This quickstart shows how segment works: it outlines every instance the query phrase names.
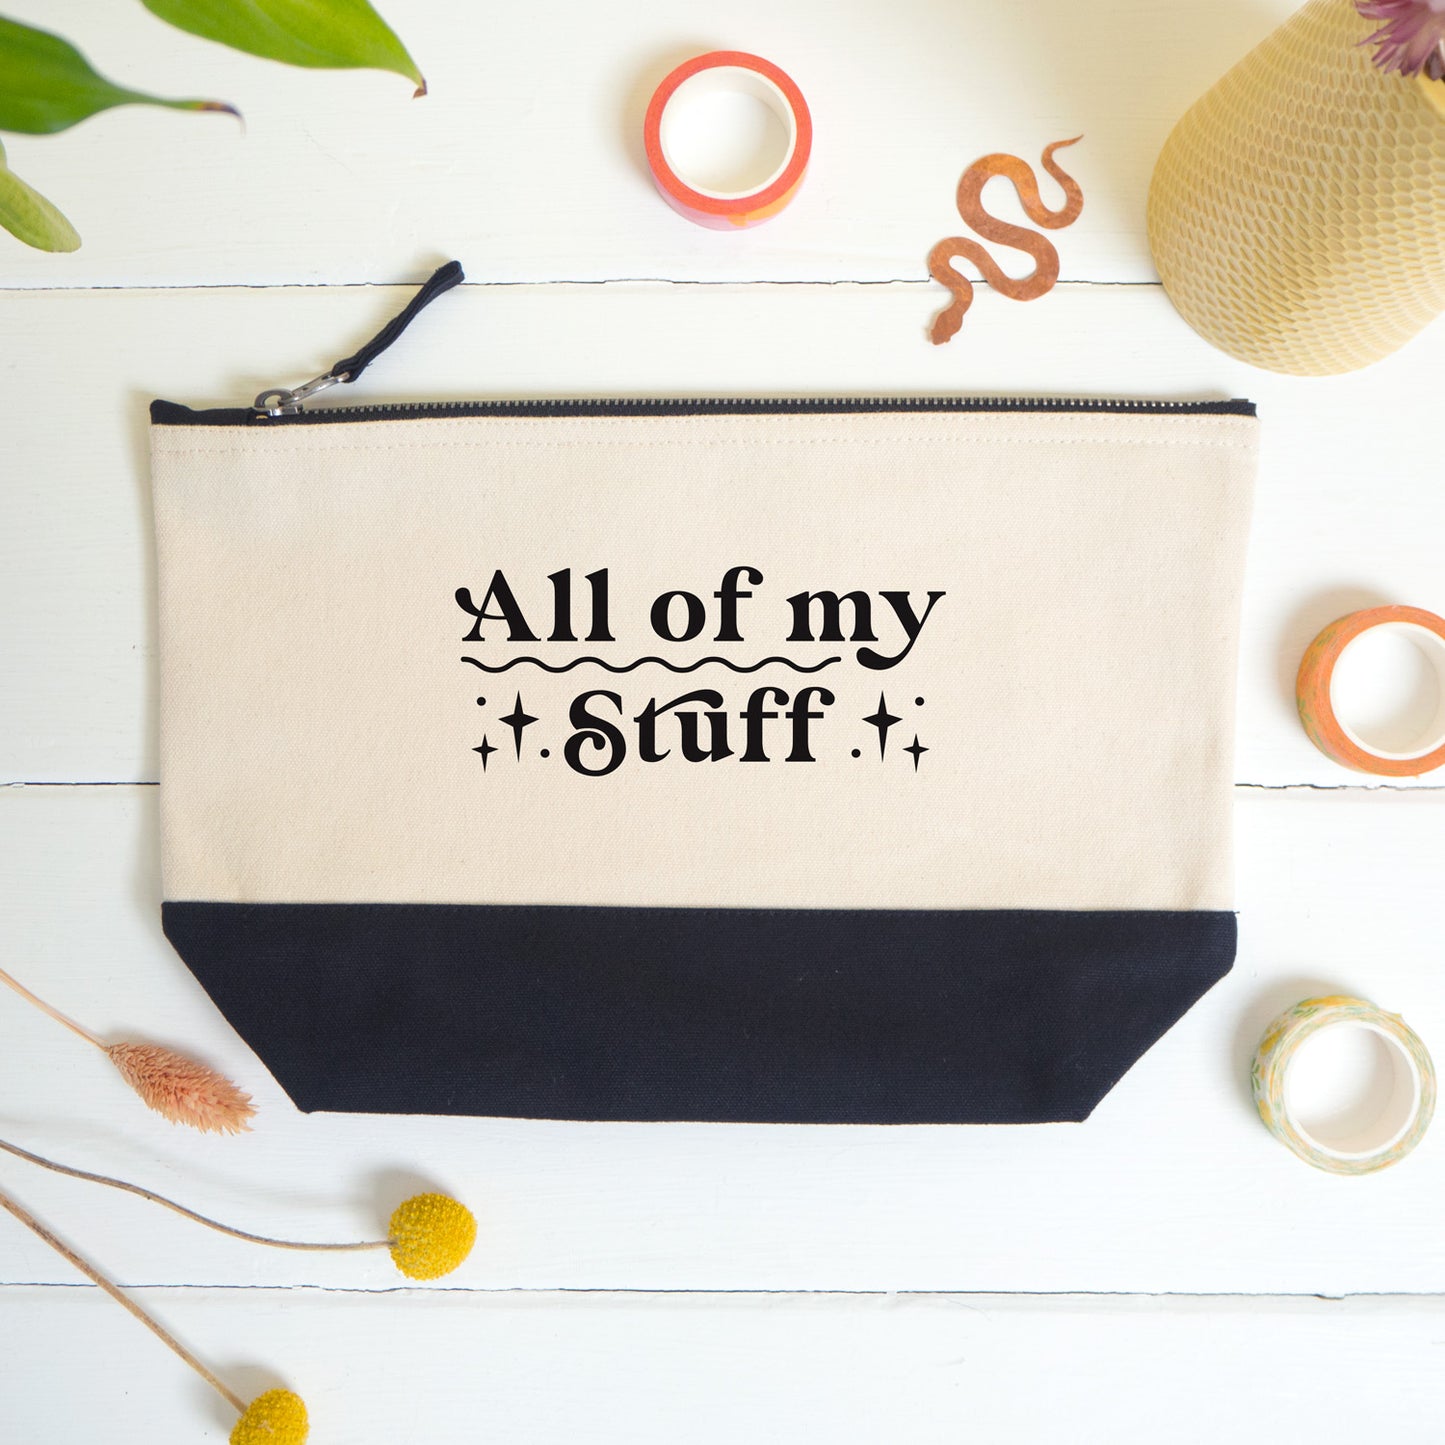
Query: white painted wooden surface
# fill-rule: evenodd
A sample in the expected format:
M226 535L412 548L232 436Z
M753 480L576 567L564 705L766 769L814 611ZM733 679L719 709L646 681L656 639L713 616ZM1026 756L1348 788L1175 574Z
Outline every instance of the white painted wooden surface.
M4 964L110 1037L147 1036L193 1048L253 1088L264 1111L252 1136L222 1141L181 1134L140 1109L104 1060L7 995L0 998L0 1136L145 1183L247 1227L318 1238L369 1235L403 1194L430 1183L468 1198L483 1221L477 1254L444 1288L400 1291L386 1259L276 1255L220 1239L140 1204L0 1158L0 1182L127 1283L246 1394L285 1379L309 1398L319 1441L957 1440L1006 1442L1426 1438L1443 1407L1445 1145L1434 1135L1396 1171L1343 1181L1309 1171L1268 1139L1248 1103L1247 1060L1267 1018L1306 993L1339 988L1377 998L1445 1050L1445 776L1378 788L1316 755L1294 721L1289 681L1308 637L1339 612L1389 599L1445 610L1445 498L1428 451L1445 348L1440 327L1370 373L1320 383L1268 376L1218 356L1183 326L1153 282L1140 222L1149 167L1171 119L1290 7L1288 0L954 3L729 3L703 18L671 0L625 9L552 3L505 11L424 0L392 13L433 86L415 105L397 77L287 72L166 31L140 7L13 0L6 12L68 32L114 77L165 91L221 94L247 111L245 133L221 118L116 112L55 140L6 139L14 166L73 215L87 242L73 258L40 257L0 238L0 726L0 943ZM356 389L359 399L583 394L992 393L1253 397L1264 419L1264 451L1245 603L1237 764L1240 964L1082 1126L984 1130L614 1126L296 1115L160 937L156 872L153 601L143 411L151 396L222 405L315 374L397 308L400 281L455 253L477 283L446 299ZM0 1440L223 1439L229 1423L200 1383L47 1250L0 1217ZM812 174L791 212L744 236L699 232L660 205L642 171L636 129L650 85L681 56L716 44L756 49L791 69L812 100L819 135ZM958 341L934 350L923 332L943 293L922 278L927 246L953 229L952 186L969 159L1077 133L1085 217L1058 238L1068 285L1028 307L983 292Z
M1335 1445L1427 1439L1419 1427L1438 1413L1439 1317L1432 1302L1201 1299L1167 1303L1140 1299L973 1297L475 1295L405 1290L382 1302L334 1292L155 1290L140 1296L175 1329L204 1344L244 1389L268 1388L272 1356L305 1361L313 1440L460 1445L475 1441L625 1441L632 1445L906 1441L911 1445L1033 1441L1101 1445L1136 1440L1202 1445L1245 1439ZM92 1291L19 1288L0 1326L7 1371L41 1381L82 1341L105 1340L84 1362L84 1389L56 1390L10 1439L138 1445L224 1439L228 1422L221 1402L138 1329L112 1332L115 1308Z
M395 75L317 73L273 67L168 29L141 9L89 0L7 0L7 15L70 34L104 73L159 94L217 96L241 107L246 128L227 118L136 108L103 116L55 139L7 139L12 166L62 207L86 239L83 250L59 260L6 247L0 277L33 286L373 281L404 273L434 248L466 252L476 275L498 280L622 277L715 279L922 279L928 247L955 228L954 189L963 167L992 148L1036 155L1048 141L1086 134L1071 156L1090 202L1061 251L1065 277L1136 281L1152 274L1139 220L1149 172L1169 127L1191 99L1293 9L1291 0L1225 0L1184 8L1175 0L1035 0L1006 6L973 0L795 0L729 0L704 12L688 0L590 6L556 0L509 7L419 0L388 12L429 80L431 94L412 103L408 83ZM656 201L639 135L650 91L682 58L717 47L750 50L773 59L799 82L814 114L817 138L803 203L754 233L725 234L694 229Z

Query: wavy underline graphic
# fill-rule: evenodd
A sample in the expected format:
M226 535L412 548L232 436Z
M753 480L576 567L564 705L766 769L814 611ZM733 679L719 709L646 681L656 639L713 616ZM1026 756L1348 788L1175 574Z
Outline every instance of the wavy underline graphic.
M815 673L841 660L839 656L829 657L810 667L780 656L767 657L751 665L740 665L720 656L705 656L687 665L677 665L657 656L645 656L625 665L614 665L596 657L582 656L560 666L550 665L535 657L520 656L498 665L488 665L472 657L464 656L460 659L487 673L502 673L517 665L530 664L550 673L563 673L582 665L593 665L613 673L625 673L647 664L659 665L675 673L688 673L708 665L720 665L739 673L751 673L773 664L783 665L801 673Z

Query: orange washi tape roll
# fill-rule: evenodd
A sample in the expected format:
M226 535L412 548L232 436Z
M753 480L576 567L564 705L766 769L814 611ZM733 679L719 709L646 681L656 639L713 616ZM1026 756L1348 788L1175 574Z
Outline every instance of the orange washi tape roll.
M779 67L757 56L737 51L717 51L694 57L672 71L653 94L644 123L644 138L648 162L658 189L672 207L693 222L716 230L754 226L783 210L798 190L810 158L813 126L807 104L796 84ZM782 124L783 145L769 168L744 190L709 189L697 175L689 176L677 156L678 119L687 106L727 91L751 96L769 106Z
M1334 761L1363 772L1387 776L1416 776L1445 765L1445 619L1425 610L1406 606L1385 606L1352 613L1330 624L1312 641L1300 664L1296 688L1298 709L1304 728L1317 747ZM1338 717L1334 692L1335 673L1342 654L1365 633L1387 628L1408 638L1435 666L1438 684L1434 717L1411 747L1396 751L1370 745Z

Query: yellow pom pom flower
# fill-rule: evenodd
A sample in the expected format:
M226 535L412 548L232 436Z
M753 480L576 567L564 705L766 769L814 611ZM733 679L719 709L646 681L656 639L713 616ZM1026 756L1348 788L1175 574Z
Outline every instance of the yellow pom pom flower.
M477 1234L476 1220L470 1210L456 1200L438 1193L424 1193L404 1201L392 1215L389 1226L391 1256L399 1271L407 1277L420 1280L433 1279L449 1274L463 1263L472 1250Z
M309 1422L306 1408L301 1398L289 1390L273 1389L256 1398L247 1408L231 1432L229 1445L303 1445L309 1434Z

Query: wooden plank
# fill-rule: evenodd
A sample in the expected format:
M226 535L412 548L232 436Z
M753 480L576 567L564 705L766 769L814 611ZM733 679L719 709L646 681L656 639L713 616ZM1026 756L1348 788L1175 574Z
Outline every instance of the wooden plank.
M7 993L0 997L0 1136L157 1189L240 1226L296 1238L373 1238L397 1201L422 1187L446 1188L469 1202L482 1222L478 1251L454 1282L470 1288L1266 1292L1445 1291L1445 1239L1438 1222L1445 1177L1445 1135L1438 1130L1400 1167L1365 1179L1339 1179L1307 1168L1265 1133L1250 1104L1247 1070L1268 1019L1303 996L1356 992L1404 1015L1438 1053L1445 1052L1439 941L1445 930L1445 796L1243 792L1238 815L1242 950L1236 970L1132 1071L1087 1124L1021 1128L862 1128L572 1124L476 1119L299 1116L215 1011L158 932L154 788L0 789L0 917L6 918L6 967L108 1038L147 1037L193 1049L254 1092L262 1108L255 1132L235 1140L195 1136L147 1114L101 1056ZM58 1229L89 1247L126 1282L176 1284L300 1284L384 1292L399 1280L385 1256L300 1257L231 1242L132 1199L0 1159L0 1177ZM0 1244L0 1282L65 1282L68 1268L37 1242L13 1235Z
M899 284L886 286L614 286L468 287L444 300L358 384L349 400L578 395L1019 393L1180 397L1249 395L1261 406L1264 446L1245 600L1237 777L1245 783L1334 786L1368 781L1320 757L1298 728L1291 678L1309 637L1335 615L1378 601L1402 601L1445 612L1437 539L1445 532L1445 494L1414 430L1391 419L1433 414L1445 329L1426 334L1403 355L1358 376L1316 381L1278 377L1227 361L1188 332L1157 288L1065 287L1036 305L1020 306L983 291L959 341L933 349L923 335L942 288ZM246 404L262 388L309 378L363 339L402 304L402 289L290 288L164 292L12 293L0 300L0 374L8 404L0 556L0 660L8 695L0 717L0 780L150 780L155 778L153 567L149 550L145 405L156 394L204 405Z
M654 277L717 279L922 279L928 248L960 228L953 193L961 170L985 152L1008 149L1033 159L1048 141L1085 134L1070 163L1089 197L1083 218L1058 240L1066 277L1134 281L1152 275L1141 221L1149 173L1169 128L1192 100L1294 8L1292 0L1233 0L1185 10L1167 0L1116 0L1106 18L1069 0L1038 0L1028 8L816 0L792 5L732 0L721 23L701 26L687 0L628 7L529 6L504 9L421 0L389 12L431 84L421 102L397 75L305 71L266 63L173 31L135 7L55 7L46 0L13 0L9 14L68 35L109 76L158 93L223 96L244 110L245 128L227 118L135 108L108 113L56 138L7 137L12 166L72 217L85 245L70 257L45 256L0 235L0 285L38 286L376 281L404 275L438 248L456 249L479 279L534 280ZM768 56L792 73L809 98L817 133L812 169L796 204L762 228L741 233L706 232L675 215L654 193L641 150L641 119L654 85L685 56L729 45Z
M897 1438L918 1445L950 1445L962 1438L1040 1445L1138 1445L1159 1439L1204 1445L1242 1437L1353 1445L1362 1440L1427 1439L1445 1405L1440 1343L1445 1314L1441 1300L1350 1301L1029 1299L1012 1297L493 1296L413 1290L382 1301L302 1291L146 1291L140 1297L247 1397L284 1382L304 1395L316 1441L626 1440L637 1445L733 1445L737 1440L863 1442ZM112 1445L223 1438L235 1417L219 1398L96 1290L0 1290L0 1336L10 1387L0 1394L0 1435L15 1440L105 1440Z

